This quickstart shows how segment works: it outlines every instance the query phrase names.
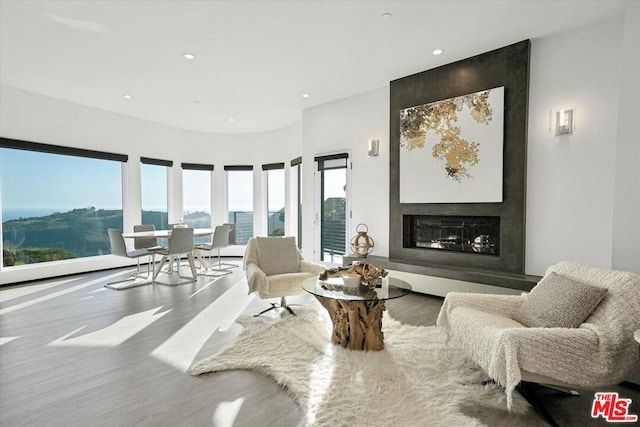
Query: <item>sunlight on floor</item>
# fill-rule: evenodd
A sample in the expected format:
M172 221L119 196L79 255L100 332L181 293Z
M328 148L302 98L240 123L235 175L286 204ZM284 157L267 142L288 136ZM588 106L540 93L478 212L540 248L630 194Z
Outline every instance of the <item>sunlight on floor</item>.
M0 346L7 343L21 337L0 337Z
M23 308L32 306L41 302L50 300L63 295L85 288L109 281L111 279L122 275L122 272L118 272L107 276L103 276L97 279L84 283L56 292L18 304L8 307L0 309L0 316Z
M182 327L157 348L152 351L151 355L157 359L162 361L182 372L186 372L203 346L214 332L222 327L228 327L229 319L236 319L245 309L253 299L254 295L247 295L246 287L237 285L240 280L203 310L188 323Z
M244 401L243 396L233 401L220 402L215 411L213 415L212 422L213 427L233 427L235 421Z
M147 327L172 310L170 309L161 313L156 313L164 307L162 306L146 311L126 316L107 327L87 334L70 338L87 326L83 326L68 334L47 344L47 346L65 346L88 347L113 347L121 344Z
M77 280L81 280L84 278L82 277L75 277L71 279L62 280L36 285L26 285L18 287L5 290L0 290L0 302L6 302L11 300L17 298L35 293L44 290L48 289L68 283Z
M199 289L188 297L188 299L190 299L197 295L206 289L214 283L218 278L217 276L216 278L214 278L205 284Z

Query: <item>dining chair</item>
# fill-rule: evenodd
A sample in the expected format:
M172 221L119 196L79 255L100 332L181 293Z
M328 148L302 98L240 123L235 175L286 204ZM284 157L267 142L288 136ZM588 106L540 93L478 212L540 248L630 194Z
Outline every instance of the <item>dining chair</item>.
M229 229L229 245L235 245L236 243L236 227L235 223L224 223L223 226L227 226Z
M164 264L169 261L171 257L176 257L177 261L181 258L181 255L186 254L188 259L189 265L192 273L192 277L189 277L180 275L180 266L178 261L177 272L179 277L187 279L191 282L197 281L197 274L193 254L194 247L193 238L194 228L174 228L171 233L168 248L157 251L158 253L163 255L159 267L155 271L153 278L153 283L157 283L169 286L173 286L181 283L165 283L157 282L156 279Z
M118 281L110 282L104 285L107 288L117 290L121 290L149 284L149 282L138 282L128 286L113 286L119 283L129 282L141 277L140 272L140 257L149 256L154 260L155 253L149 251L145 249L136 249L132 251L127 251L126 245L124 239L120 230L109 228L108 232L111 254L137 260L137 272L132 274L130 278ZM150 265L153 266L155 262L147 263L147 275L143 278L148 278L151 272L151 268Z
M218 275L232 273L229 268L223 268L222 265L229 265L221 263L220 249L229 246L230 227L226 224L215 227L211 243L198 244L194 245L194 249L202 266L203 266L205 271L210 270ZM217 264L217 268L206 264L201 253L203 251L210 252L214 250L217 250L217 256L218 260Z
M174 270L173 271L174 261L177 265L177 268L179 271L180 267L181 257L171 256L169 260L169 263L166 272L172 273ZM169 230L173 230L175 228L185 228L188 226L183 223L168 223L167 226Z
M150 257L156 253L165 248L158 244L158 239L155 237L134 237L134 249L142 249L146 250L150 253ZM140 225L133 225L133 232L156 232L155 224L142 224ZM154 261L152 267L155 267L155 258L154 256L150 260Z
M159 245L157 237L134 237L134 249L144 249L152 251L163 249L163 246ZM156 232L155 224L142 224L140 225L134 225L133 230L135 232Z
M229 237L228 246L231 246L236 245L236 224L234 223L225 223L222 225L230 227L229 228ZM240 265L230 263L226 263L222 262L221 265L225 265L229 267L230 268L238 268L239 266Z

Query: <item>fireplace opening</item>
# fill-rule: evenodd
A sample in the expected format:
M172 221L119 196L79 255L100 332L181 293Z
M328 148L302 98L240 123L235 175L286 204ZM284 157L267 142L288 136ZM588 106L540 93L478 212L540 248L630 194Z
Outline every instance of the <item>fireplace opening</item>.
M486 216L460 216L438 215L403 215L403 247L433 250L439 250L492 255L500 256L500 217Z

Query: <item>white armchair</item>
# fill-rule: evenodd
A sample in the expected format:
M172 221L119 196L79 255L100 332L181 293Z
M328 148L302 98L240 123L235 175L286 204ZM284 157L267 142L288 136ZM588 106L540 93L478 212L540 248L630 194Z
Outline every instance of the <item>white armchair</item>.
M271 307L258 314L280 307L285 309L292 314L294 314L286 302L286 296L303 293L301 285L306 279L317 276L325 270L324 266L305 261L297 247L293 237L255 237L248 240L243 260L243 269L245 270L249 289L249 293L257 292L261 299L281 297L280 305L271 302Z
M562 262L549 267L542 281L529 293L518 296L454 293L447 294L436 324L445 329L449 337L459 343L473 360L495 381L505 387L510 409L513 389L522 381L586 389L596 389L613 385L625 380L640 362L638 348L632 335L640 328L640 276L632 273L603 269L573 262ZM525 307L530 306L537 289L552 274L568 279L568 283L579 283L607 289L603 299L590 315L575 327L528 327L521 323ZM563 300L555 295L542 311L552 316L565 315L558 300ZM581 299L581 294L569 299L570 303ZM550 292L559 292L557 287ZM541 299L538 292L535 299Z

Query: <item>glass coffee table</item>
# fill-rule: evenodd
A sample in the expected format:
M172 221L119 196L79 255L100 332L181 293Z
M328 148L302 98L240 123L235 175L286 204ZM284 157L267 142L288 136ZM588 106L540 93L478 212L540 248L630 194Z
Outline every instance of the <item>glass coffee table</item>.
M385 301L390 299L399 298L411 292L411 286L405 281L391 277L381 279L380 287L370 288L365 286L351 287L344 286L341 278L330 278L326 280L321 280L316 277L307 280L302 284L302 288L316 297L320 303L328 312L333 323L332 343L353 350L378 351L384 349L384 336L382 330L382 315L386 308Z

